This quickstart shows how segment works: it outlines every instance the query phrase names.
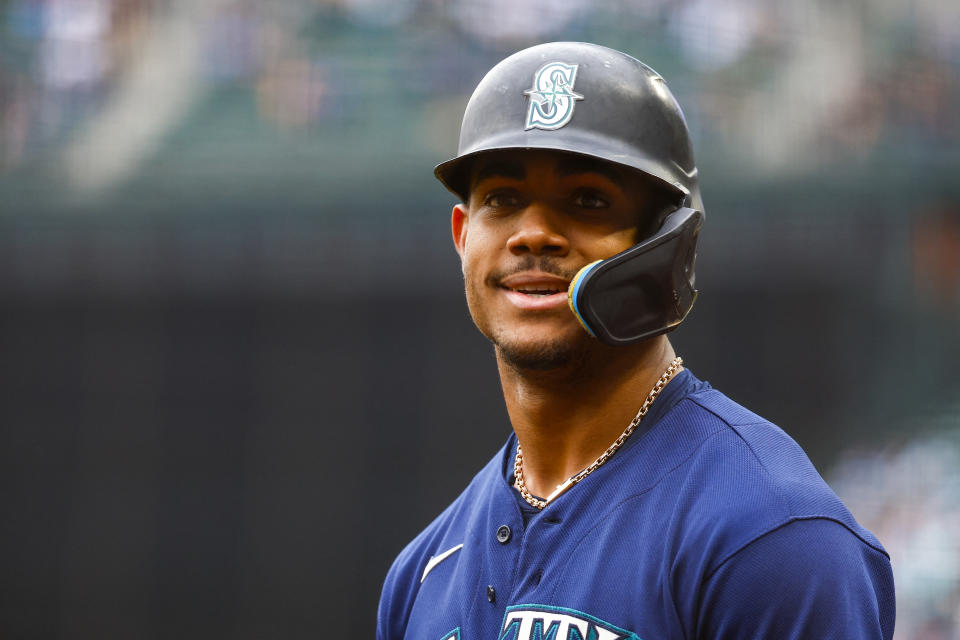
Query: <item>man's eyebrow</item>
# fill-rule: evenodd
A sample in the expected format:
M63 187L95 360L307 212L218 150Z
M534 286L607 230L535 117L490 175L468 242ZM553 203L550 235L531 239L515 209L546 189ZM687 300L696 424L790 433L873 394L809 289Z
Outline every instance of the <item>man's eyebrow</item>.
M477 184L486 179L494 177L503 177L518 180L523 180L526 175L525 168L521 163L504 160L495 160L481 163L478 168L473 177L473 183Z
M588 158L576 156L570 156L559 159L557 163L557 173L564 177L574 175L588 173L596 173L606 178L622 189L626 186L622 173L606 163L601 162Z

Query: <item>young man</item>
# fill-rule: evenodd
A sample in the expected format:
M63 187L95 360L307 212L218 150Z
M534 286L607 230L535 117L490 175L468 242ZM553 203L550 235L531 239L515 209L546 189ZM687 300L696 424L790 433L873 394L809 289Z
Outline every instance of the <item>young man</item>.
M638 61L614 50L581 43L550 43L521 51L494 67L477 87L464 116L458 157L437 167L437 177L463 200L452 213L453 240L461 258L468 306L478 328L494 345L513 435L463 493L398 556L386 579L379 610L379 640L575 640L696 638L829 639L892 638L895 596L889 559L879 542L855 520L819 476L797 444L775 426L733 402L685 370L665 334L681 322L692 305L695 243L703 216L694 161L683 115L660 76Z

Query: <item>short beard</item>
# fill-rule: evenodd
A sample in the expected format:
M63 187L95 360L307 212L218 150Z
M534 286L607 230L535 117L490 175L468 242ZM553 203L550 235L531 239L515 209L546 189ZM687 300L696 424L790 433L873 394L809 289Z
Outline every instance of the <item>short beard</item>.
M585 355L579 350L573 347L568 343L553 342L536 347L518 348L508 344L495 343L495 350L498 357L502 362L518 372L531 371L543 372L564 369L575 369L580 367L585 359Z

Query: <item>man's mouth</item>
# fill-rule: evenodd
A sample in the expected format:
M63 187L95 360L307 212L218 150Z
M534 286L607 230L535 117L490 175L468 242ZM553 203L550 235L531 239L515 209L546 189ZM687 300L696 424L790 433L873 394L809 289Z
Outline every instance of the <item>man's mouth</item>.
M559 276L542 272L521 272L504 278L498 283L499 287L506 290L508 299L519 307L529 309L545 309L566 304L566 300L569 280Z
M557 293L566 292L566 288L558 288L554 287L548 288L544 288L533 286L521 286L513 288L505 287L509 290L518 292L526 295L539 296L546 296L553 295Z

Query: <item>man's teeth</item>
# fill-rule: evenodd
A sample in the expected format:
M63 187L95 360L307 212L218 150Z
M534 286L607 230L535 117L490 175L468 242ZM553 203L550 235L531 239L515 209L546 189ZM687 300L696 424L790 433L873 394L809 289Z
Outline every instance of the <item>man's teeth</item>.
M560 289L537 289L517 288L515 290L521 293L529 295L546 296L551 295L559 293L563 290Z

